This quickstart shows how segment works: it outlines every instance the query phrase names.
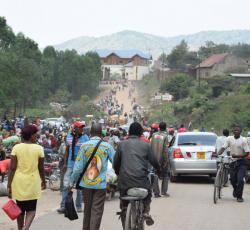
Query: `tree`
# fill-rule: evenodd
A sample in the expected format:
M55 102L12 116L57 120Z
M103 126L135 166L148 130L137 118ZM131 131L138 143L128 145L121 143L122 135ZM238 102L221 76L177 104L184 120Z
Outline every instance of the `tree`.
M192 80L188 75L184 74L176 74L176 75L172 77L167 79L162 85L161 87L161 91L166 91L173 95L175 100L178 100L187 97L189 93L189 88L192 84Z
M0 88L0 104L2 109L13 111L15 115L18 109L22 113L26 107L36 107L38 103L47 105L50 99L60 102L67 102L70 100L75 100L80 101L81 95L86 95L90 97L94 95L98 92L98 87L101 76L101 63L99 57L96 53L90 52L85 55L79 55L75 50L57 51L51 46L46 47L41 53L36 42L21 33L15 35L7 24L5 19L0 16L0 77L1 81Z
M231 52L231 49L229 45L223 44L216 44L212 41L207 41L205 46L201 46L198 51L199 58L202 60L203 60L214 54L218 54Z
M180 44L175 47L172 51L167 57L167 60L169 64L170 68L181 69L185 69L185 61L186 56L188 53L188 46L187 44L183 39Z
M224 91L224 93L231 92L235 87L235 86L234 82L232 78L228 76L214 76L213 78L209 79L207 79L207 81L209 85L212 89L212 95L213 97L217 97L221 95Z
M158 57L158 62L159 60L162 64L163 63L167 64L168 63L167 56L164 52Z
M6 20L4 17L0 17L0 50L4 50L8 49L13 42L14 42L15 36L11 28L7 25Z

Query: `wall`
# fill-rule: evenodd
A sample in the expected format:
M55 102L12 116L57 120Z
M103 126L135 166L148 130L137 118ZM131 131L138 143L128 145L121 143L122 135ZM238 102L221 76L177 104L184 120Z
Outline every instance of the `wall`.
M247 65L244 61L243 59L237 57L232 55L228 55L225 59L225 60L221 62L214 65L211 71L210 76L213 76L222 74L226 72L231 72L233 70L238 69L242 69L246 71L247 71L248 66Z

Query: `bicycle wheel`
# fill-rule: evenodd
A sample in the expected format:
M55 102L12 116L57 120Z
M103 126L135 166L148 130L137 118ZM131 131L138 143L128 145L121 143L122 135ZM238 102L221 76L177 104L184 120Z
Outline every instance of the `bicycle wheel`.
M213 196L214 204L216 204L219 198L220 200L221 196L221 172L220 168L217 172L215 179L214 188L214 192Z
M133 205L130 203L129 202L127 209L125 223L125 230L133 230L137 229L134 227L136 227L135 218L135 212L134 207L135 209L134 205Z
M218 191L218 187L216 186L214 186L214 191L213 198L214 204L216 204L218 200L219 196Z

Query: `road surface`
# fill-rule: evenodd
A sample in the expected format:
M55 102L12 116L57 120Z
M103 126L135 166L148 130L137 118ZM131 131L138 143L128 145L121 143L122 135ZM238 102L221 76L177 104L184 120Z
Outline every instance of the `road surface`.
M232 188L228 187L223 190L223 198L214 206L212 197L213 193L213 180L207 177L185 177L177 183L171 183L169 187L170 198L153 198L151 213L155 221L154 225L145 229L158 230L221 230L250 229L250 185L246 184L244 193L245 203L237 203L235 199L232 198ZM79 220L75 221L69 221L61 215L57 214L55 210L58 206L58 198L59 194L52 193L53 199L48 200L49 192L47 192L45 197L37 206L46 206L46 203L53 210L46 213L40 213L33 224L30 230L69 230L80 230L82 225L82 213L79 217ZM105 209L101 226L101 230L122 230L121 225L116 215L119 205L119 199L117 194L115 200L105 202ZM10 225L5 225L0 226L0 230L11 230Z

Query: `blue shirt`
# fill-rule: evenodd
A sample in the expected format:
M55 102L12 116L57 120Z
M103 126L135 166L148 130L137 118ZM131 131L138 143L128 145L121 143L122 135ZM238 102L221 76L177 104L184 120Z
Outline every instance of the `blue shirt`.
M108 159L113 163L113 157L114 159L115 152L113 148L109 143L102 141L98 148L98 149L87 169L80 183L80 187L95 189L106 189L107 185L106 179L106 175L108 166ZM76 159L73 171L70 182L71 186L76 183L86 164L88 160L95 148L100 139L99 137L92 137L89 141L84 143L81 148Z
M77 155L80 149L80 148L83 144L84 143L88 141L89 139L89 137L85 134L80 137L75 145L74 150L74 158L73 158L74 160L72 160L72 146L73 136L72 134L68 134L66 140L66 144L69 148L68 156L67 167L69 168L73 168L74 166L75 160Z

